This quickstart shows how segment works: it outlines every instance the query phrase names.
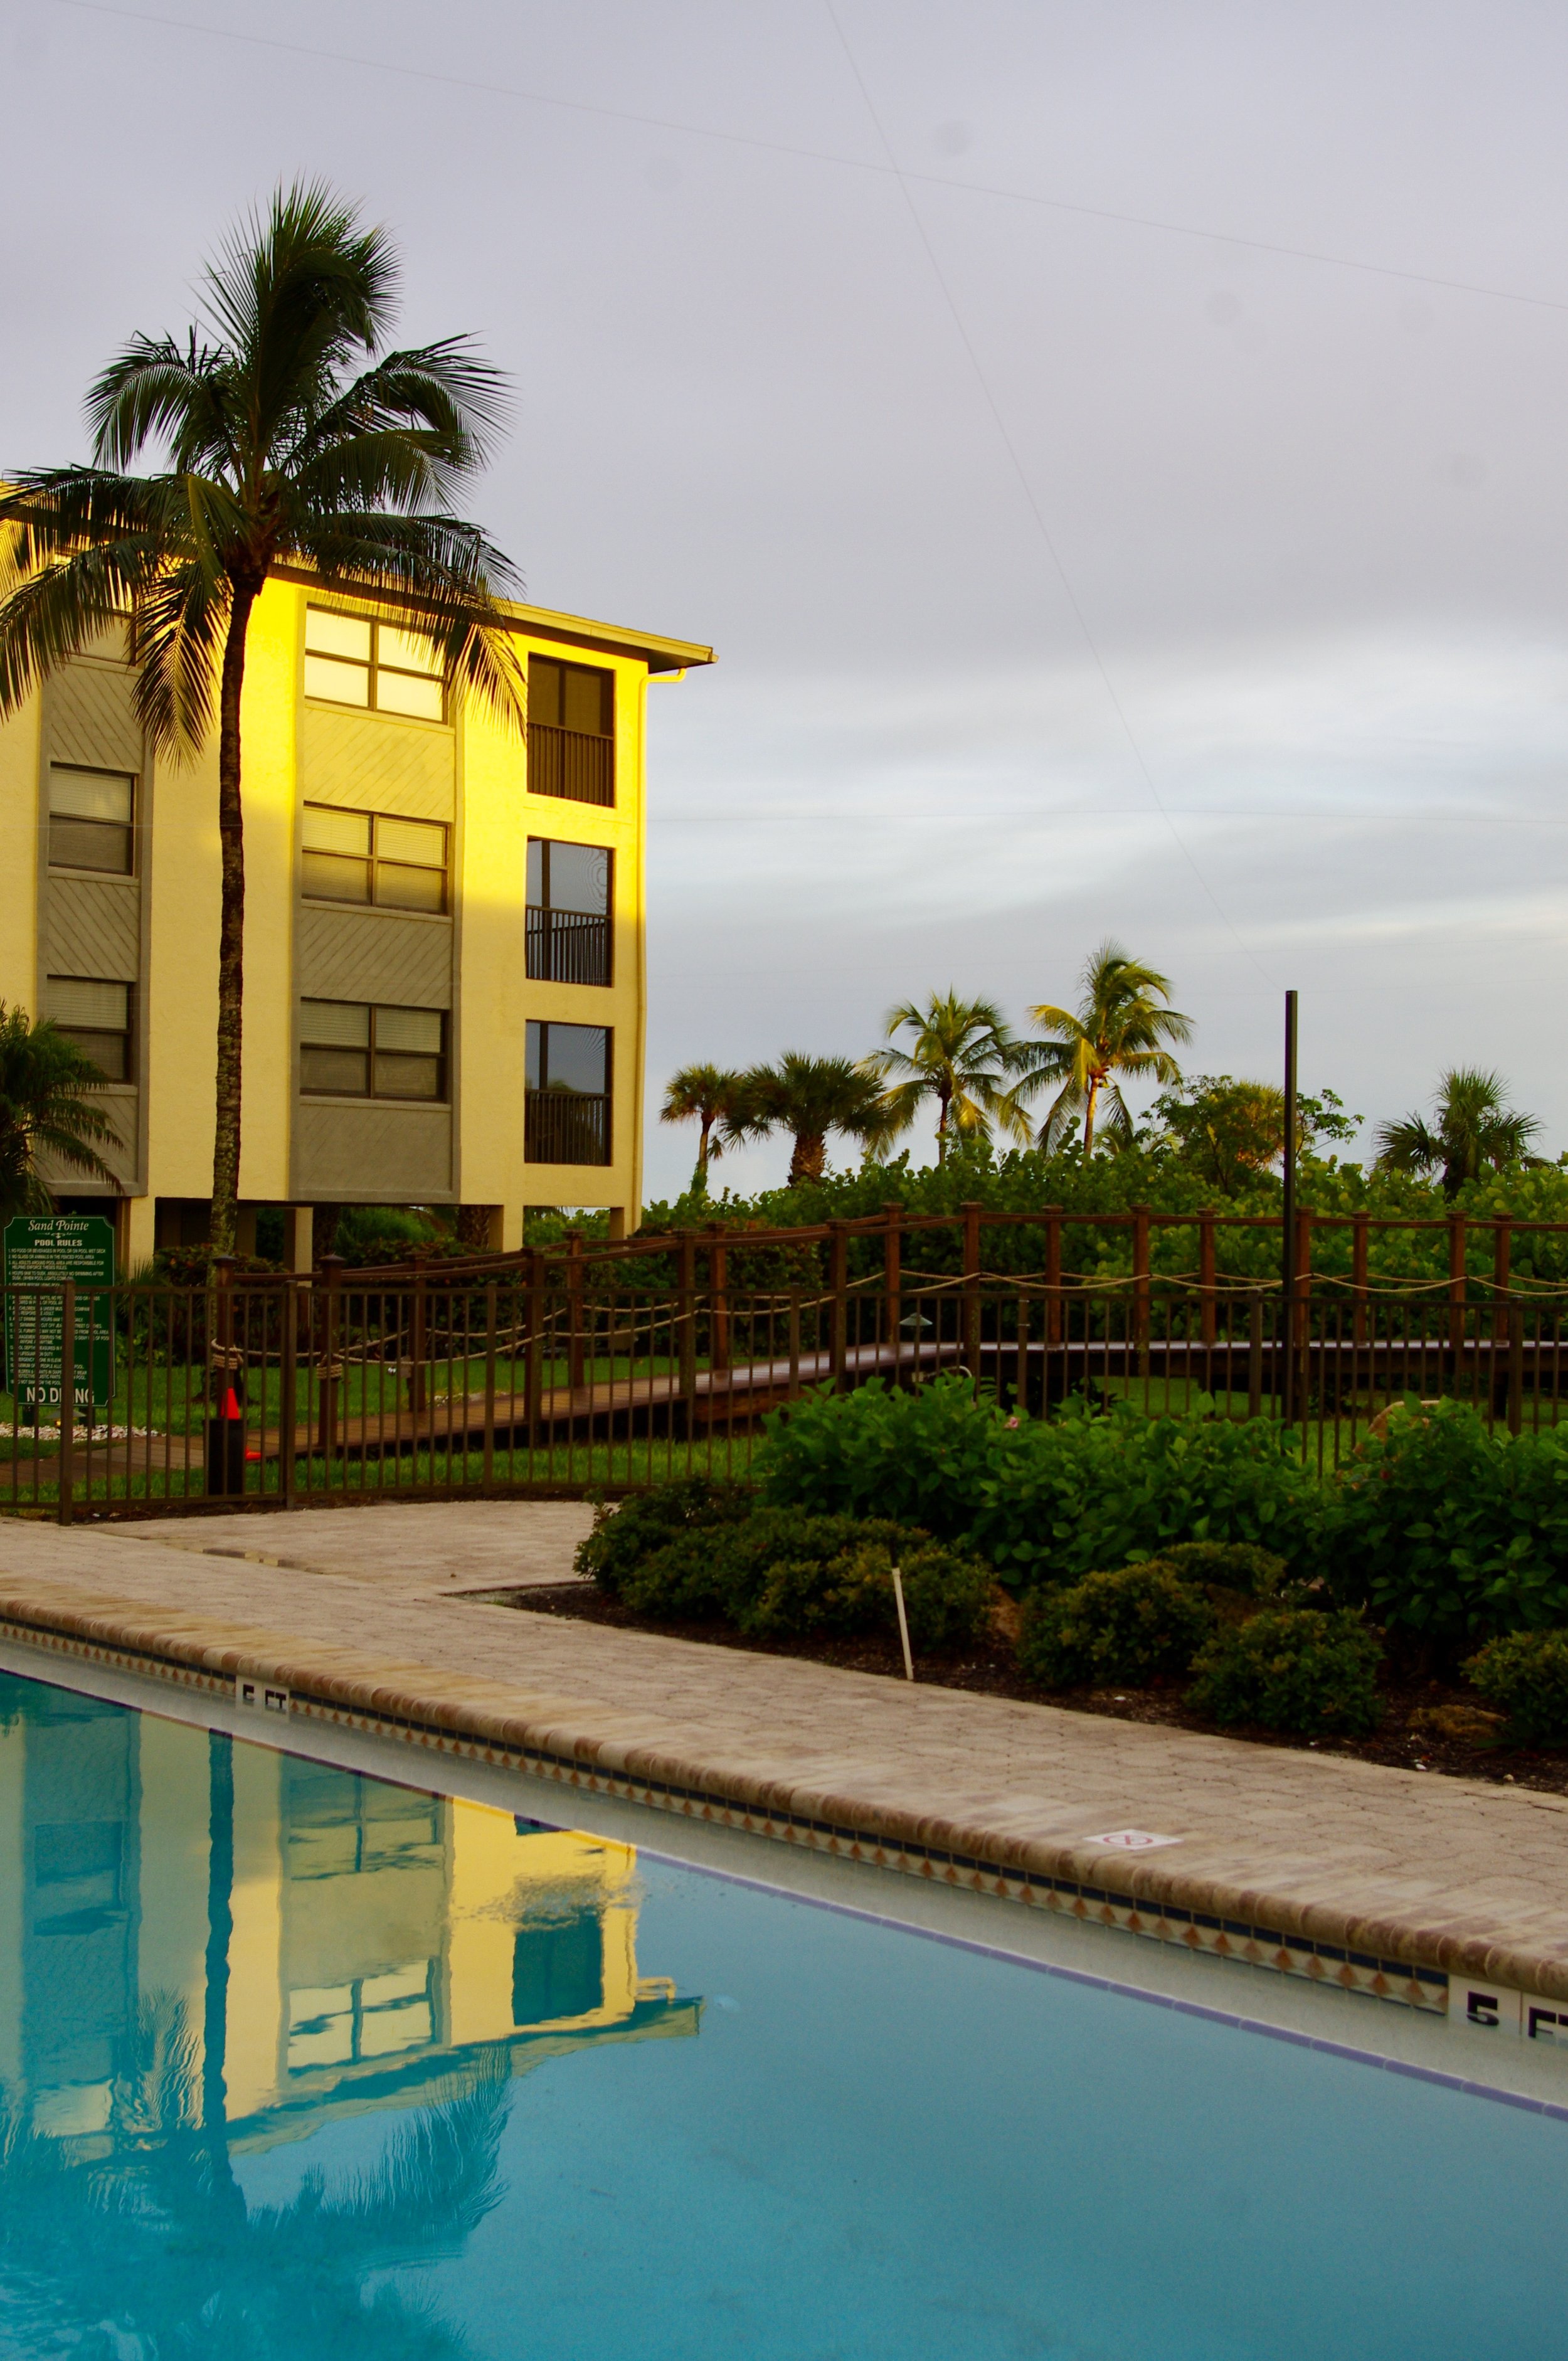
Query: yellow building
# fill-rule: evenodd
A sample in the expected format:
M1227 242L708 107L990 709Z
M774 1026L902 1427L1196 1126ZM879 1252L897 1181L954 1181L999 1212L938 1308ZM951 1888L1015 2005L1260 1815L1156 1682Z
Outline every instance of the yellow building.
M530 1203L610 1207L613 1231L636 1225L642 1159L646 706L650 682L712 661L710 649L522 606L508 609L530 683L527 743L472 699L448 707L425 642L301 575L269 581L251 620L242 719L247 867L241 1248L253 1243L258 1208L287 1208L288 1258L308 1266L314 1208L367 1202L462 1208L462 1232L477 1245L515 1247ZM212 1170L219 890L215 733L198 762L154 761L133 715L131 670L114 638L66 667L0 730L0 998L54 1017L100 1062L118 1139L113 1191L50 1175L75 1205L112 1198L124 1268L162 1246L204 1240Z

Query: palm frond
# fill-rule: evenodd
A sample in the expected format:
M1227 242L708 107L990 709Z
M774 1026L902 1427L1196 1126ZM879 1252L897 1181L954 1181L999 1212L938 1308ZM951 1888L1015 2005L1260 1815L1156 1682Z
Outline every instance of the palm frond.
M222 394L225 356L197 344L192 333L182 349L172 337L137 335L105 367L89 389L85 408L97 466L116 470L128 467L151 440L161 438L185 454L181 465L208 472L236 465L236 455Z

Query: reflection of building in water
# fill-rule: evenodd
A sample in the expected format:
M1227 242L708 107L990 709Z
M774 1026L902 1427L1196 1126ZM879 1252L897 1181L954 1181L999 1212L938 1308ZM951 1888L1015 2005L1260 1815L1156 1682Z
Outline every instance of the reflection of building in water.
M243 2147L310 2129L325 2112L400 2103L500 2066L510 2071L585 2044L696 2032L698 2009L664 1979L638 1976L633 1850L423 1794L0 1675L0 2081L34 2125L90 2156L158 2129L149 2083L171 2065L188 2117L224 2122L231 2145Z

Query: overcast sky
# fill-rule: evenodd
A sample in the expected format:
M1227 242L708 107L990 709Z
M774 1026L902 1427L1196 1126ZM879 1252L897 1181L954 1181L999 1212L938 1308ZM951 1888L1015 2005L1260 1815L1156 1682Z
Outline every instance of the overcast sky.
M1109 933L1170 974L1202 1071L1276 1071L1285 986L1301 990L1302 1076L1376 1121L1420 1102L1445 1063L1495 1063L1566 1146L1564 870L1568 868L1568 256L1563 249L1568 13L1544 5L987 0L258 0L123 8L74 0L0 0L0 84L7 93L0 348L0 466L81 456L83 386L128 331L182 326L198 264L235 214L294 173L326 175L392 228L405 256L409 337L471 330L517 381L516 432L469 505L521 566L532 599L715 643L716 669L651 690L651 1088L677 1063L872 1047L890 1003L951 984L1006 1006L1069 996L1086 951ZM648 1193L675 1188L691 1169L690 1136L653 1127ZM782 1177L782 1148L725 1166L738 1182Z

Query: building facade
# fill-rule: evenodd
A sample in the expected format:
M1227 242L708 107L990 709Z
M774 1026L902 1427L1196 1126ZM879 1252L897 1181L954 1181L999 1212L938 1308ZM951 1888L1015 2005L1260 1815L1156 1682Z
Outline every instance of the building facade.
M457 1208L475 1245L517 1246L528 1205L609 1207L613 1231L635 1226L641 1192L644 1021L645 745L649 684L713 660L710 649L518 605L508 609L530 685L527 740L472 698L448 702L427 642L303 575L272 578L252 614L242 716L247 877L240 1247L252 1244L259 1208L285 1208L288 1259L307 1266L317 1210L354 1202ZM50 1016L97 1060L116 1138L113 1186L48 1174L72 1202L108 1199L127 1270L162 1246L204 1240L212 1172L219 904L215 730L198 760L154 758L134 717L134 675L117 634L64 668L0 730L0 998Z

